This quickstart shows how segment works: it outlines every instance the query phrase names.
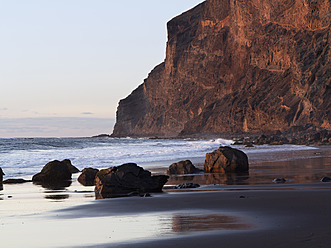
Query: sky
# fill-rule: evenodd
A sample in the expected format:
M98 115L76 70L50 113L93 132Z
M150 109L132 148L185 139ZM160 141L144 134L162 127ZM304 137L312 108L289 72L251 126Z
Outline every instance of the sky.
M128 0L124 1L102 0L0 0L0 138L15 137L67 137L90 136L102 133L111 133L114 124L118 102L132 92L147 76L152 69L164 60L167 37L166 24L170 19L199 4L202 0L169 0L165 1L149 0Z

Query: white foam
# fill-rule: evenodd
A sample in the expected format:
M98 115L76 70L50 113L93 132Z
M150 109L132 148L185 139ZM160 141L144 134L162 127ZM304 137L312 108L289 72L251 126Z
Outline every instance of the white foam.
M129 162L149 164L147 169L153 168L153 162L170 161L176 162L183 159L204 158L206 153L211 152L220 146L231 145L234 141L225 139L205 140L167 140L131 139L133 138L117 139L108 138L106 139L58 139L54 140L50 139L35 139L22 142L20 141L16 142L11 149L7 149L7 152L0 153L0 165L4 170L7 177L25 176L32 175L40 171L47 162L54 160L70 159L75 166L81 170L86 167L105 168L112 166L116 166ZM250 148L239 146L232 146L248 153L261 153L288 150L297 150L314 149L313 147L289 145L273 146L264 145ZM165 168L171 164L164 163ZM26 144L23 142L31 142Z

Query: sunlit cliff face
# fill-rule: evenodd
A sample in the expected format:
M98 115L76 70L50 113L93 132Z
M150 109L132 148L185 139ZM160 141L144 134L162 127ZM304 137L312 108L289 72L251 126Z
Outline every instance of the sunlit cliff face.
M329 111L331 107L329 101L330 91L327 85L330 80L330 48L330 2L326 0L319 1L289 0L274 1L268 0L231 1L219 0L208 0L168 22L168 42L165 62L157 66L137 90L119 104L117 120L114 131L114 136L168 136L244 132L256 133L279 130L284 131L293 126L305 126L310 123L316 126L330 127ZM131 109L135 110L133 115Z

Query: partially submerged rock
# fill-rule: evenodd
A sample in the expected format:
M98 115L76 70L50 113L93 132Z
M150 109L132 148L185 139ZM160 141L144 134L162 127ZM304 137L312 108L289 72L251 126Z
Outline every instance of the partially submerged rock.
M68 166L68 163L65 161L61 161L55 160L46 164L41 171L33 176L32 179L33 182L37 182L49 184L57 184L60 182L67 181L71 180L72 173Z
M200 170L194 166L190 160L184 160L179 162L171 164L167 172L169 175L176 174L193 174L198 173L202 170Z
M85 186L94 186L94 181L96 176L99 171L98 169L92 168L84 168L81 174L78 178L78 182Z
M95 180L95 191L97 199L114 197L125 196L136 192L140 194L142 193L157 192L162 192L163 185L167 182L168 178L166 175L152 176L150 172L138 166L134 163L128 163L120 166L107 169L100 170L97 174Z
M239 172L247 172L249 169L248 158L246 154L240 150L236 149L227 146L221 147L211 153L207 153L205 159L204 168L205 172L216 173Z

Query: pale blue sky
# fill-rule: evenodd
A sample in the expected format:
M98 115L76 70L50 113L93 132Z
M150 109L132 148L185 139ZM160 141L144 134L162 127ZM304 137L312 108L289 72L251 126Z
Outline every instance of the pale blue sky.
M200 0L169 0L165 1L147 0L134 1L88 0L0 0L0 120L0 137L34 136L74 136L68 131L61 131L61 123L58 131L49 132L45 135L31 132L27 135L23 130L18 128L16 135L5 132L13 127L4 126L5 120L18 121L24 126L25 118L41 118L39 132L43 127L42 120L50 116L55 123L56 117L78 117L88 119L103 118L108 121L115 116L118 101L125 97L143 81L154 67L164 60L167 34L166 29L167 21L203 1ZM92 136L94 132L111 133L112 125L106 130L90 130ZM45 128L49 127L49 123L45 122ZM66 125L71 125L66 118ZM91 121L91 128L96 122ZM29 120L26 125L32 124ZM88 135L88 131L83 134Z

